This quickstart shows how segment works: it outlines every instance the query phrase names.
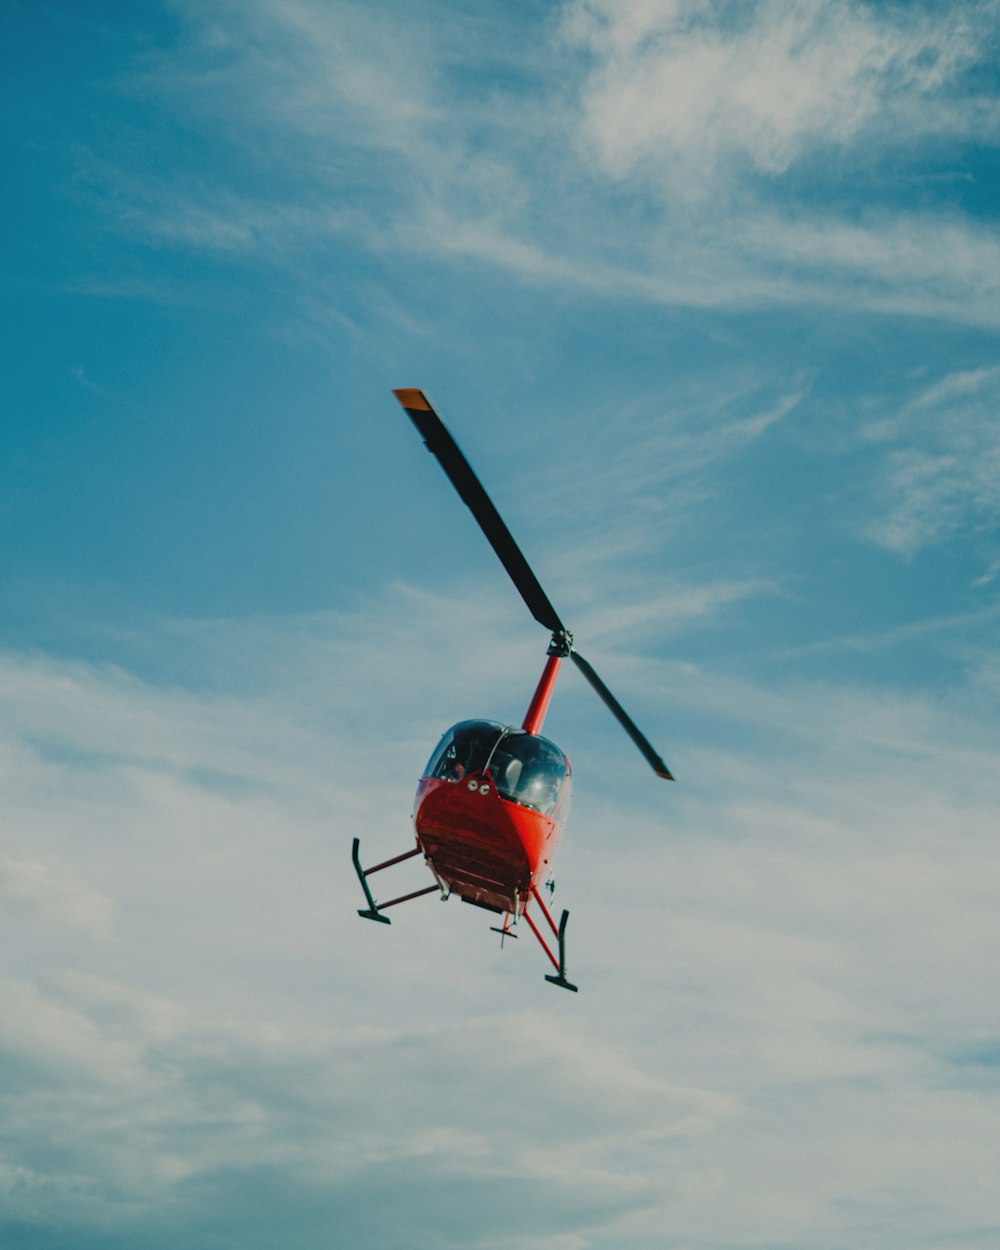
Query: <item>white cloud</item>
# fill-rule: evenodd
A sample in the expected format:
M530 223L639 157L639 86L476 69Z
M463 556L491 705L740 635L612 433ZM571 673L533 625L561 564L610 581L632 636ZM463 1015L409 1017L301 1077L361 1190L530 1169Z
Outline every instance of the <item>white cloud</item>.
M659 645L671 634L682 631L696 623L714 621L730 605L763 595L776 593L773 584L760 581L747 580L674 587L661 594L649 595L639 602L625 600L618 594L609 594L609 578L600 582L606 597L615 601L602 608L594 606L577 621L580 638L588 641L581 646L588 652L591 642L604 638L618 650L641 638L655 638ZM579 564L574 561L574 568L579 569Z
M900 11L848 1L826 5L770 0L744 6L668 1L629 5L597 0L566 5L561 20L525 27L525 18L470 10L387 11L298 0L278 5L178 5L186 33L131 86L205 129L219 150L210 179L176 153L169 174L87 155L85 174L120 223L170 246L214 250L241 264L259 260L298 274L304 307L332 299L302 259L357 245L380 256L479 261L541 286L659 304L706 307L770 304L828 304L994 325L1000 265L994 234L960 209L940 178L975 178L975 160L956 144L991 142L1000 131L1000 104L965 71L981 64L997 12L994 2ZM905 187L878 174L887 158L904 168ZM267 190L248 190L248 177L264 164ZM911 185L922 187L920 211L911 208Z
M927 387L894 416L869 423L862 435L882 453L876 483L878 514L865 528L866 535L877 544L907 557L961 535L994 532L1000 516L1000 368L956 372Z
M908 1250L919 1240L994 1246L995 1188L981 1173L996 1139L997 1003L993 950L999 880L995 697L1000 685L988 615L978 617L983 654L964 653L937 694L913 690L926 676L822 678L807 657L746 676L777 640L763 612L787 586L782 559L808 552L726 529L729 485L763 511L805 462L807 345L771 391L719 376L727 318L700 318L696 334L631 310L605 341L613 316L565 335L616 355L639 325L638 354L668 372L689 344L719 336L687 365L698 384L664 401L652 366L634 410L601 408L598 362L592 406L528 431L508 460L530 476L520 500L555 559L536 566L592 658L681 776L675 788L655 781L586 686L569 675L553 710L553 736L574 755L578 800L558 871L577 997L544 984L545 961L526 935L499 951L480 912L428 898L398 911L391 927L364 924L348 851L356 834L373 861L409 847L412 784L440 729L467 714L520 715L545 643L494 564L435 593L395 585L353 613L151 624L134 645L144 670L11 652L0 655L0 892L0 1240L23 1248L313 1250L334 1239L375 1250L645 1250L669 1240L694 1250L780 1241L807 1250L866 1243ZM886 6L573 5L584 49L498 24L472 6L445 6L421 20L396 7L185 2L186 41L149 55L137 95L181 111L199 156L158 149L132 179L107 177L112 217L163 245L324 272L322 296L335 301L356 240L390 261L472 257L551 288L707 307L804 300L996 321L997 242L957 208L901 214L895 192L859 220L847 176L795 183L814 156L900 153L934 128L966 136L990 105L961 116L966 21L996 6L923 11L905 30ZM995 369L956 371L864 431L882 502L869 536L901 554L987 526L996 512ZM711 568L696 540L674 582L654 570L691 500L716 503L686 520L726 530ZM626 68L654 87L666 67L687 93L643 97L615 164ZM733 620L715 666L630 655L670 640L701 656L706 632ZM943 611L878 635L882 654L916 635L947 636L964 618ZM712 72L702 84L677 57L684 48ZM823 52L830 54L829 92L810 79ZM697 179L711 179L720 196L691 201ZM422 325L421 354L442 349L432 325ZM124 655L125 630L95 645ZM795 219L766 195L780 186ZM586 111L604 90L608 116ZM305 308L317 288L294 284Z
M211 1225L244 1248L273 1243L273 1228L242 1217L262 1207L290 1221L285 1244L313 1250L333 1225L379 1248L417 1227L417 1247L447 1245L434 1212L449 1211L453 1240L485 1250L529 1250L545 1234L606 1249L649 1245L666 1223L691 1246L743 1245L775 1232L803 1247L855 1241L865 1223L845 1201L860 1192L888 1247L909 1246L914 1225L907 1195L934 1171L933 1200L920 1218L927 1233L987 1218L967 1165L993 1133L988 1082L975 1112L948 1056L1000 1035L986 949L995 925L997 780L987 743L992 721L960 700L814 683L744 683L689 665L619 662L620 673L695 732L679 748L686 778L668 794L640 769L602 783L612 751L576 761L583 792L560 867L560 902L571 906L570 965L581 995L556 997L527 938L496 951L478 912L430 900L402 910L390 929L362 924L348 856L351 836L386 854L405 846L410 741L421 754L431 696L504 695L511 665L462 646L483 608L397 590L393 608L352 617L185 626L186 647L228 657L209 691L157 687L111 668L5 657L3 723L25 766L9 803L21 862L65 863L80 880L98 880L117 909L122 944L63 943L44 910L2 914L6 1004L0 1025L7 1217L79 1231L117 1249L142 1224L167 1247ZM425 649L457 628L455 646Z
M53 857L41 859L0 859L0 890L10 901L33 908L46 921L67 926L93 938L108 940L114 935L115 907L108 897L80 878L69 865Z
M743 158L763 174L782 174L800 155L853 143L866 129L896 140L905 132L936 130L940 124L938 91L980 55L978 13L966 6L948 19L921 12L880 13L868 5L846 2L819 6L799 0L766 0L743 6L672 0L633 5L613 0L581 0L567 8L567 35L587 44L596 62L583 94L586 131L605 170L621 178L641 164L681 193L707 191L723 162Z
M593 1226L662 1187L623 1162L653 1142L708 1132L733 1112L731 1098L668 1085L633 1068L618 1048L595 1046L581 1027L569 1038L553 1032L549 1018L524 1012L417 1027L290 1030L192 1014L175 1004L157 1003L153 1018L146 999L111 982L65 978L46 993L13 981L2 988L13 1010L0 1020L0 1046L12 1077L0 1090L7 1152L5 1214L39 1227L77 1225L85 1235L97 1227L119 1237L135 1216L162 1236L178 1214L196 1231L228 1186L260 1182L274 1190L282 1214L296 1190L325 1192L324 1209L340 1228L369 1225L372 1245L398 1244L398 1229L415 1219L406 1178L424 1187L429 1211L456 1188L481 1201L492 1189L497 1207L517 1201L500 1237L490 1221L478 1228L475 1207L454 1213L467 1244L524 1249L540 1220L574 1222L573 1207ZM439 1245L442 1233L418 1225L410 1245ZM328 1234L310 1213L309 1246ZM379 1213L368 1209L367 1190L383 1190ZM250 1233L245 1245L270 1244L263 1229ZM477 1115L470 1115L469 1097L475 1089Z

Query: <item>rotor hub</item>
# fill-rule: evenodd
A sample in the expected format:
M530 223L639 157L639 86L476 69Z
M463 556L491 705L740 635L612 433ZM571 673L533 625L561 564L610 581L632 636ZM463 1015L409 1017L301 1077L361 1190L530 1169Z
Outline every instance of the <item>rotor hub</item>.
M573 633L563 628L553 631L547 652L548 656L557 656L561 658L566 658L571 654L573 647Z

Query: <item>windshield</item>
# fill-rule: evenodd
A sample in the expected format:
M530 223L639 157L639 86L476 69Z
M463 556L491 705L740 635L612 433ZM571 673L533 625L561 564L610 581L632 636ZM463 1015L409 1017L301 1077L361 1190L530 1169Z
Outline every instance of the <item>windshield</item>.
M485 768L493 749L504 733L504 725L490 721L465 721L454 726L444 735L429 762L425 775L452 781L458 780L472 773L479 773Z
M550 816L554 814L564 793L568 796L569 764L562 752L546 739L490 721L466 721L455 726L445 734L428 764L426 776L455 781L488 768L499 793L507 799Z
M557 747L546 739L526 733L522 730L513 730L506 733L495 749L491 762L490 769L499 792L505 797L548 815L553 815L557 807L569 774L568 760Z

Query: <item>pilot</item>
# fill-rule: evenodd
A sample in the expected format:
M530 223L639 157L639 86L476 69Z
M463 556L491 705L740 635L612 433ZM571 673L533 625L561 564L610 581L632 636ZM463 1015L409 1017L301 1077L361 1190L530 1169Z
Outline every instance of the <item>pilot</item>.
M446 752L438 771L438 775L444 780L453 781L461 780L466 774L465 764L459 759L456 744L452 743Z

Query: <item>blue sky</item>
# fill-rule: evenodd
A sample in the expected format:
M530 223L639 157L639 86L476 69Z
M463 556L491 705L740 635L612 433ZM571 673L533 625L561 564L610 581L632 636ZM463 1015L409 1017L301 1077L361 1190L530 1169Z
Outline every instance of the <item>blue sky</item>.
M317 0L11 3L3 14L6 301L0 587L0 1242L18 1250L159 1246L507 1250L949 1250L996 1246L1000 1032L997 979L1000 482L999 4L666 0L361 5ZM575 761L575 811L557 866L557 904L570 908L570 997L545 984L540 954L524 941L498 949L479 912L420 899L389 928L362 925L348 851L356 834L372 858L406 848L413 785L440 731L465 717L521 718L547 643L390 394L402 385L429 391L582 647L679 776L659 784L575 672L565 674L546 728Z

